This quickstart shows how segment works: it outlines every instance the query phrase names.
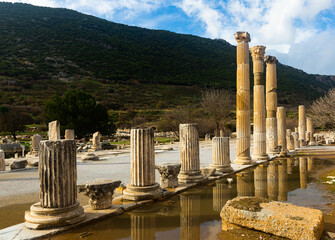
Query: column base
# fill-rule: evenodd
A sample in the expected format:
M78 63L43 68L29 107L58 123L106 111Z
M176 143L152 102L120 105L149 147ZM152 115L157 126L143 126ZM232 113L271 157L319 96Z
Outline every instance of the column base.
M210 164L210 167L215 168L217 172L226 173L230 173L234 171L234 170L230 165L226 166L228 165L220 165L214 164Z
M264 154L260 155L253 155L252 158L254 161L269 160L270 159L268 155L267 154Z
M146 186L141 187L132 185L133 184L128 184L123 192L123 196L122 194L123 199L133 201L137 201L155 199L161 197L162 197L162 190L159 184L158 183L154 183L154 185Z
M178 179L179 183L195 183L204 181L206 179L201 173L201 171L180 171L179 176L178 174Z
M234 164L241 165L248 165L254 163L254 161L250 158L252 157L237 157L234 162Z
M30 211L25 213L25 227L32 229L43 229L60 227L74 224L84 220L85 216L83 207L80 206L78 202L70 206L62 208L47 208L41 207L40 202L34 204L30 207Z

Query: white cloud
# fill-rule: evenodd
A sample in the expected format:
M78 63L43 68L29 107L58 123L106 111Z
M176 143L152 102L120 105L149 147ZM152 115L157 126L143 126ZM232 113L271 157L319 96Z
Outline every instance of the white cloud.
M36 6L53 7L59 7L58 3L56 2L58 1L52 0L14 0L12 1L6 1L8 2L12 2L12 3L16 2L23 3L31 4Z

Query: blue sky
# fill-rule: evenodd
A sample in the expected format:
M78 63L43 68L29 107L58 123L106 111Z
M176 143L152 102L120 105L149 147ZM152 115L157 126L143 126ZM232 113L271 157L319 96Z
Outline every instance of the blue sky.
M250 46L257 45L266 45L266 54L277 56L280 62L303 70L309 73L335 75L335 0L201 0L69 0L15 0L9 2L22 2L42 6L68 8L116 22L153 29L162 29L180 33L191 34L209 38L222 38L234 45L237 45L233 35L236 31L248 31L251 36Z

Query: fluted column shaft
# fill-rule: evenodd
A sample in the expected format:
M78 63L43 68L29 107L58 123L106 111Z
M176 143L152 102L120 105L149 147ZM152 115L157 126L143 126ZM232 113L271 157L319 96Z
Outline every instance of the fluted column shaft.
M294 145L294 149L296 149L300 147L299 138L299 133L298 132L294 132L292 133Z
M224 172L232 172L233 170L231 167L230 156L229 137L214 137L212 140L212 144L213 164L210 166L216 168L217 171Z
M272 56L265 56L265 61L267 66L266 69L266 109L267 113L266 124L266 149L267 153L273 154L278 153L277 125L276 110L277 112L277 80L276 63L278 62L276 58Z
M305 146L306 142L305 136L306 128L306 116L305 107L304 105L300 105L299 108L299 136L300 146Z
M265 105L264 80L264 62L265 46L253 46L250 50L252 57L253 63L254 85L254 126L253 141L254 145L253 152L253 160L263 160L268 159L268 155L266 153L266 140Z
M281 146L281 151L280 153L285 155L287 153L286 138L286 109L283 107L278 107L277 110L277 119L278 125L277 129L278 135L278 145Z
M149 186L155 184L155 168L154 137L154 133L152 128L148 129L131 129L131 185L140 187L144 186Z
M308 117L306 118L307 126L307 132L309 135L309 145L313 145L315 144L314 133L314 129L313 122L312 118Z
M292 150L296 149L294 147L294 141L291 129L286 129L286 136L287 150Z
M74 140L60 140L56 141L40 141L39 164L40 194L40 199L41 207L48 208L63 208L75 204L77 196L77 178L76 155L76 145Z
M237 136L236 143L236 155L235 164L248 164L251 162L250 151L250 87L249 54L249 49L250 35L246 32L235 32L235 38L238 42L237 47L237 79L236 110L236 132Z

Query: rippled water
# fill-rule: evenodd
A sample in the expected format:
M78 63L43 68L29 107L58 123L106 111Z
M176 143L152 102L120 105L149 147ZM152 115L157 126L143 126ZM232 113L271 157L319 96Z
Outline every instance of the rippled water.
M152 239L237 239L272 239L281 239L276 237L255 231L247 230L235 230L224 233L221 229L220 211L227 201L237 196L258 196L295 204L319 209L325 212L332 210L330 206L332 202L331 193L322 188L322 184L312 177L315 172L324 168L334 167L335 161L327 159L322 159L307 157L277 160L236 174L231 184L225 179L219 180L211 184L187 191L177 196L172 197L166 200L136 209L120 216L111 218L91 224L52 238L53 239L139 239L147 240Z

